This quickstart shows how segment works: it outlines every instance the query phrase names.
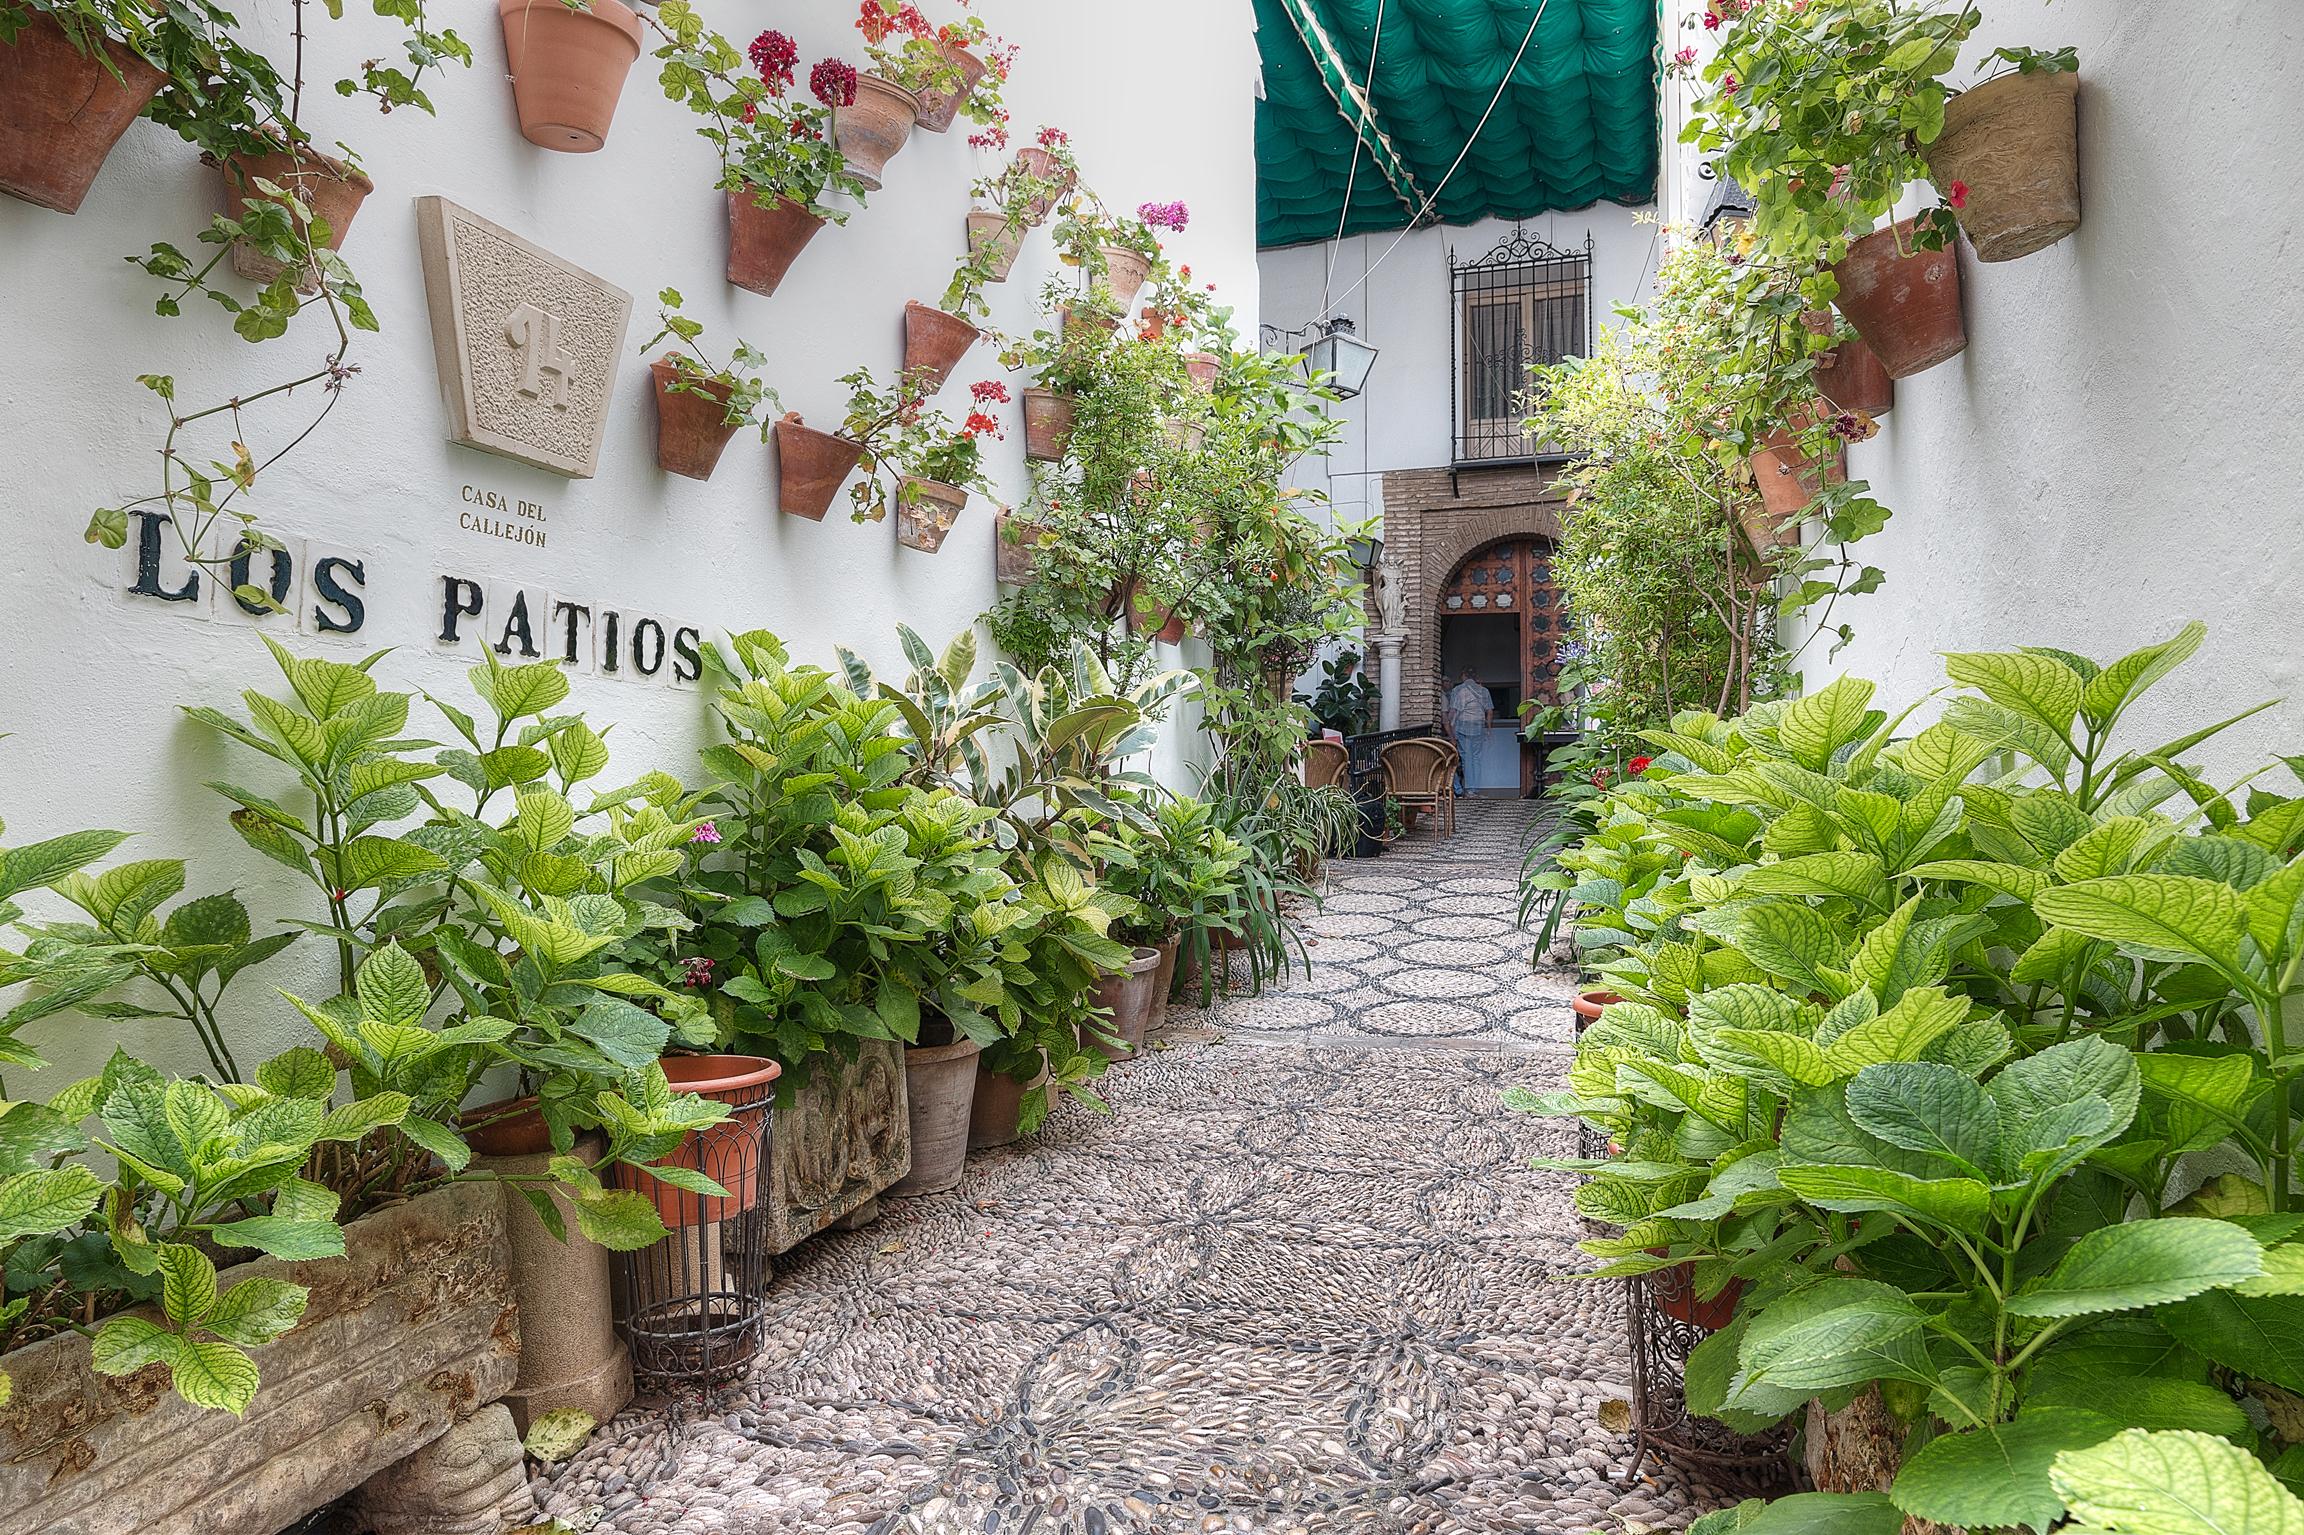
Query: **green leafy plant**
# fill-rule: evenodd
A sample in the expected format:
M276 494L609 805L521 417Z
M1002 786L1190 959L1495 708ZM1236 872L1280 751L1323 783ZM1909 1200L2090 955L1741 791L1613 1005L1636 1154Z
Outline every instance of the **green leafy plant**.
M695 131L715 148L720 164L718 189L751 196L762 208L787 200L813 218L844 224L848 207L830 200L830 193L862 205L866 187L846 166L831 133L831 103L806 100L793 93L797 51L789 37L773 30L761 33L745 51L706 26L690 0L667 0L641 13L658 37L659 84L668 100L683 103L706 121Z
M731 426L757 426L766 437L769 420L782 411L781 400L759 375L768 358L747 342L739 338L727 367L716 364L701 348L702 324L681 314L682 295L669 286L659 292L659 330L640 349L647 354L669 339L676 344L668 354L677 370L671 391L699 395L723 404L725 422Z
M1318 725L1348 737L1371 731L1378 701L1376 690L1361 667L1361 655L1347 649L1324 660L1318 689L1311 695L1297 694L1297 701L1305 705Z

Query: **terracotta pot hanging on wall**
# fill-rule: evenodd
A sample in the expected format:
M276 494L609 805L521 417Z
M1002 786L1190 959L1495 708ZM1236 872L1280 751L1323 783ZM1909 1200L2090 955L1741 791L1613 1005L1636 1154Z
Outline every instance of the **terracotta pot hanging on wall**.
M1117 303L1124 313L1132 304L1150 273L1150 259L1140 252L1121 246L1104 246L1101 251L1107 265L1107 282Z
M1022 400L1027 458L1053 462L1061 458L1076 425L1077 399L1042 388L1028 388L1022 391Z
M327 250L340 250L351 223L374 185L359 169L300 143L292 153L286 148L259 155L234 155L221 167L227 216L238 220L249 205L278 202L255 183L266 180L290 192L328 227ZM235 240L230 261L237 275L267 285L285 269L285 263ZM309 264L296 283L301 292L317 292L320 279L316 264Z
M777 420L774 432L779 458L780 510L813 521L822 519L843 482L859 463L863 447L851 440L807 427L794 417Z
M795 201L780 197L764 208L750 188L726 193L730 230L726 275L730 284L768 297L773 295L800 252L827 222L813 215Z
M697 377L676 391L672 386L682 375L672 354L650 363L655 389L658 425L658 464L663 471L698 480L708 480L740 423L728 422L725 409L733 387L724 381Z
M118 42L102 40L103 59L78 52L60 24L33 13L11 44L0 46L0 192L67 215L77 211L109 153L166 79L164 74Z
M498 0L516 109L524 138L542 148L569 153L591 153L603 147L626 77L641 51L643 28L636 14L619 0L590 0L586 9L572 9L562 0Z
M986 71L986 64L968 50L946 43L942 48L943 57L959 70L961 78L957 86L949 92L929 88L917 93L916 125L925 131L941 134L951 127L960 109Z
M917 116L918 104L913 94L882 78L867 74L859 76L852 105L833 108L833 131L837 147L847 161L848 167L868 191L880 190L886 163L906 146Z
M1742 516L1745 529L1757 552L1798 545L1799 518L1824 484L1845 480L1845 449L1836 447L1830 463L1820 470L1814 458L1805 451L1798 434L1807 427L1809 412L1802 412L1784 427L1768 434L1748 462L1760 494L1764 517Z
M1956 247L1931 252L1913 245L1914 222L1908 219L1857 240L1833 270L1839 289L1837 306L1871 348L1890 378L1906 378L1956 356L1965 348Z
M971 254L989 247L993 252L988 275L991 282L1005 282L1020 251L1026 230L1024 225L1010 222L1006 214L973 209L967 216L968 243Z
M1817 357L1812 378L1819 393L1842 411L1862 411L1874 417L1888 413L1894 405L1895 385L1873 351L1860 337L1852 337Z
M1187 374L1192 384L1203 391L1212 391L1222 368L1221 359L1213 354L1202 352L1190 352L1183 355Z
M963 318L915 301L907 301L904 311L905 350L903 368L906 375L925 374L928 394L942 387L954 369L982 334L978 328Z
M904 546L932 554L938 551L968 499L968 492L958 487L917 477L908 477L897 499L897 541Z
M2017 259L2063 239L2081 225L2077 140L2077 73L2065 71L2005 75L1953 97L1946 106L1942 132L1924 151L1934 181L1945 190L1958 180L1967 186L1965 204L1955 215L1982 262Z
M1017 152L1016 163L1037 181L1058 183L1053 191L1033 199L1026 206L1025 215L1035 226L1046 219L1060 201L1070 193L1074 179L1072 173L1064 169L1051 152L1037 146L1026 146Z

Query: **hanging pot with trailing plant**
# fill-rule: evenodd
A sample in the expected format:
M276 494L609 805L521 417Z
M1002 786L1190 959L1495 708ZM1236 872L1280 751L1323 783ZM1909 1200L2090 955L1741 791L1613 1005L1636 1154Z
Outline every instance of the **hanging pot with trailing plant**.
M864 447L855 441L807 427L796 413L788 413L776 422L774 430L779 462L779 504L782 511L814 521L822 520L841 486L860 461Z
M1222 363L1220 358L1213 354L1198 351L1185 353L1183 359L1188 378L1193 385L1204 392L1212 391L1221 371Z
M1744 526L1758 553L1798 544L1800 515L1815 500L1823 485L1845 480L1845 449L1836 443L1831 461L1821 468L1802 442L1801 434L1809 428L1817 412L1809 406L1763 438L1761 447L1749 456L1748 465L1756 483L1766 517L1758 523L1747 517Z
M1894 406L1895 385L1876 355L1860 337L1850 337L1815 358L1813 381L1819 393L1841 411L1860 411L1873 416L1886 415Z
M1076 426L1077 400L1075 396L1035 387L1021 391L1025 429L1026 457L1051 462L1061 459Z
M959 487L919 477L907 477L902 483L897 499L897 539L900 545L933 554L938 551L968 499L967 491Z
M986 63L965 48L947 42L941 46L943 57L958 74L957 82L949 91L930 86L917 92L916 125L927 132L942 134L951 127L959 111L986 72Z
M1959 224L1981 261L1998 262L2020 258L2065 238L2081 225L2077 137L2077 73L2067 69L2007 74L1954 96L1946 105L1942 130L1924 151L1933 181L1949 193L1957 184L1961 193L1952 199Z
M64 214L76 213L113 147L163 84L166 76L123 44L106 36L95 39L102 56L80 52L62 26L44 14L32 13L10 44L0 44L0 192Z
M1027 226L1010 220L1005 213L973 209L966 218L970 254L989 249L992 253L986 280L993 282L1005 282L1020 252Z
M915 301L907 301L904 310L905 348L903 370L907 376L924 378L923 394L931 394L941 388L959 362L982 335L979 329L966 319Z
M1891 379L1906 378L1958 355L1966 346L1956 245L1930 251L1914 244L1915 221L1907 219L1855 241L1832 270L1838 285L1837 306L1868 344Z
M1034 581L1038 543L1047 531L1039 525L1017 516L1004 506L995 515L995 565L996 583L1019 587Z
M1106 245L1100 250L1106 264L1107 282L1115 301L1123 312L1129 309L1150 273L1150 257L1130 247Z
M269 182L296 197L328 230L325 248L339 251L352 221L375 186L368 176L348 163L322 153L307 143L298 143L292 151L285 146L260 154L235 154L221 164L227 217L241 219L249 205L279 202L258 183ZM287 264L237 239L231 251L231 266L239 276L267 285L284 270ZM309 262L296 283L300 292L317 292L321 278L316 262Z
M574 7L565 0L498 0L516 109L524 138L540 147L566 153L592 153L603 146L627 76L641 51L644 30L636 13L618 0L584 0Z
M1035 226L1044 221L1071 190L1076 176L1052 153L1041 146L1027 146L1017 151L1016 162L1028 176L1037 181L1054 184L1053 190L1030 199L1024 207L1025 217Z
M650 364L657 408L659 468L667 472L698 480L709 480L726 446L743 422L728 420L728 403L735 390L729 381L702 376L694 368L682 369L678 355L669 353Z
M847 162L848 168L869 192L880 190L886 165L907 144L918 114L918 99L910 92L877 75L859 75L851 104L833 107L834 141Z
M726 275L730 284L768 297L773 295L801 251L827 223L790 198L775 197L764 206L752 187L728 191L729 241Z

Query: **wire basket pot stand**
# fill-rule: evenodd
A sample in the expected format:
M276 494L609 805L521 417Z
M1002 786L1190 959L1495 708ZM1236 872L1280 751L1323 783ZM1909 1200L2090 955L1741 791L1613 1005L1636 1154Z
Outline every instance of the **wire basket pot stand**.
M743 1056L676 1056L663 1061L672 1084L729 1105L729 1119L692 1133L663 1163L700 1172L729 1192L716 1196L676 1187L637 1167L617 1166L616 1185L643 1193L653 1201L669 1234L649 1247L617 1254L618 1305L636 1379L651 1389L706 1388L734 1379L756 1358L763 1337L769 1269L764 1218L757 1204L763 1187L777 1066L772 1061Z
M1624 1301L1632 1377L1632 1426L1636 1448L1619 1481L1631 1483L1650 1454L1685 1465L1742 1473L1756 1481L1791 1482L1789 1456L1795 1429L1788 1422L1758 1436L1744 1436L1717 1421L1692 1414L1686 1406L1684 1380L1689 1354L1734 1311L1730 1296L1707 1302L1695 1296L1692 1267L1682 1265L1624 1279Z

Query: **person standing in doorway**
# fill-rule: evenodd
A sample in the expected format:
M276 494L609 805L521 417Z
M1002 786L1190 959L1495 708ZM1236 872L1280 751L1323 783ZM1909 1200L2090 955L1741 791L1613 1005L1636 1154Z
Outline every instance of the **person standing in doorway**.
M1459 793L1468 793L1466 763L1482 741L1493 717L1493 696L1488 688L1477 681L1473 669L1467 668L1461 672L1457 683L1446 695L1448 726L1458 753L1456 788Z

